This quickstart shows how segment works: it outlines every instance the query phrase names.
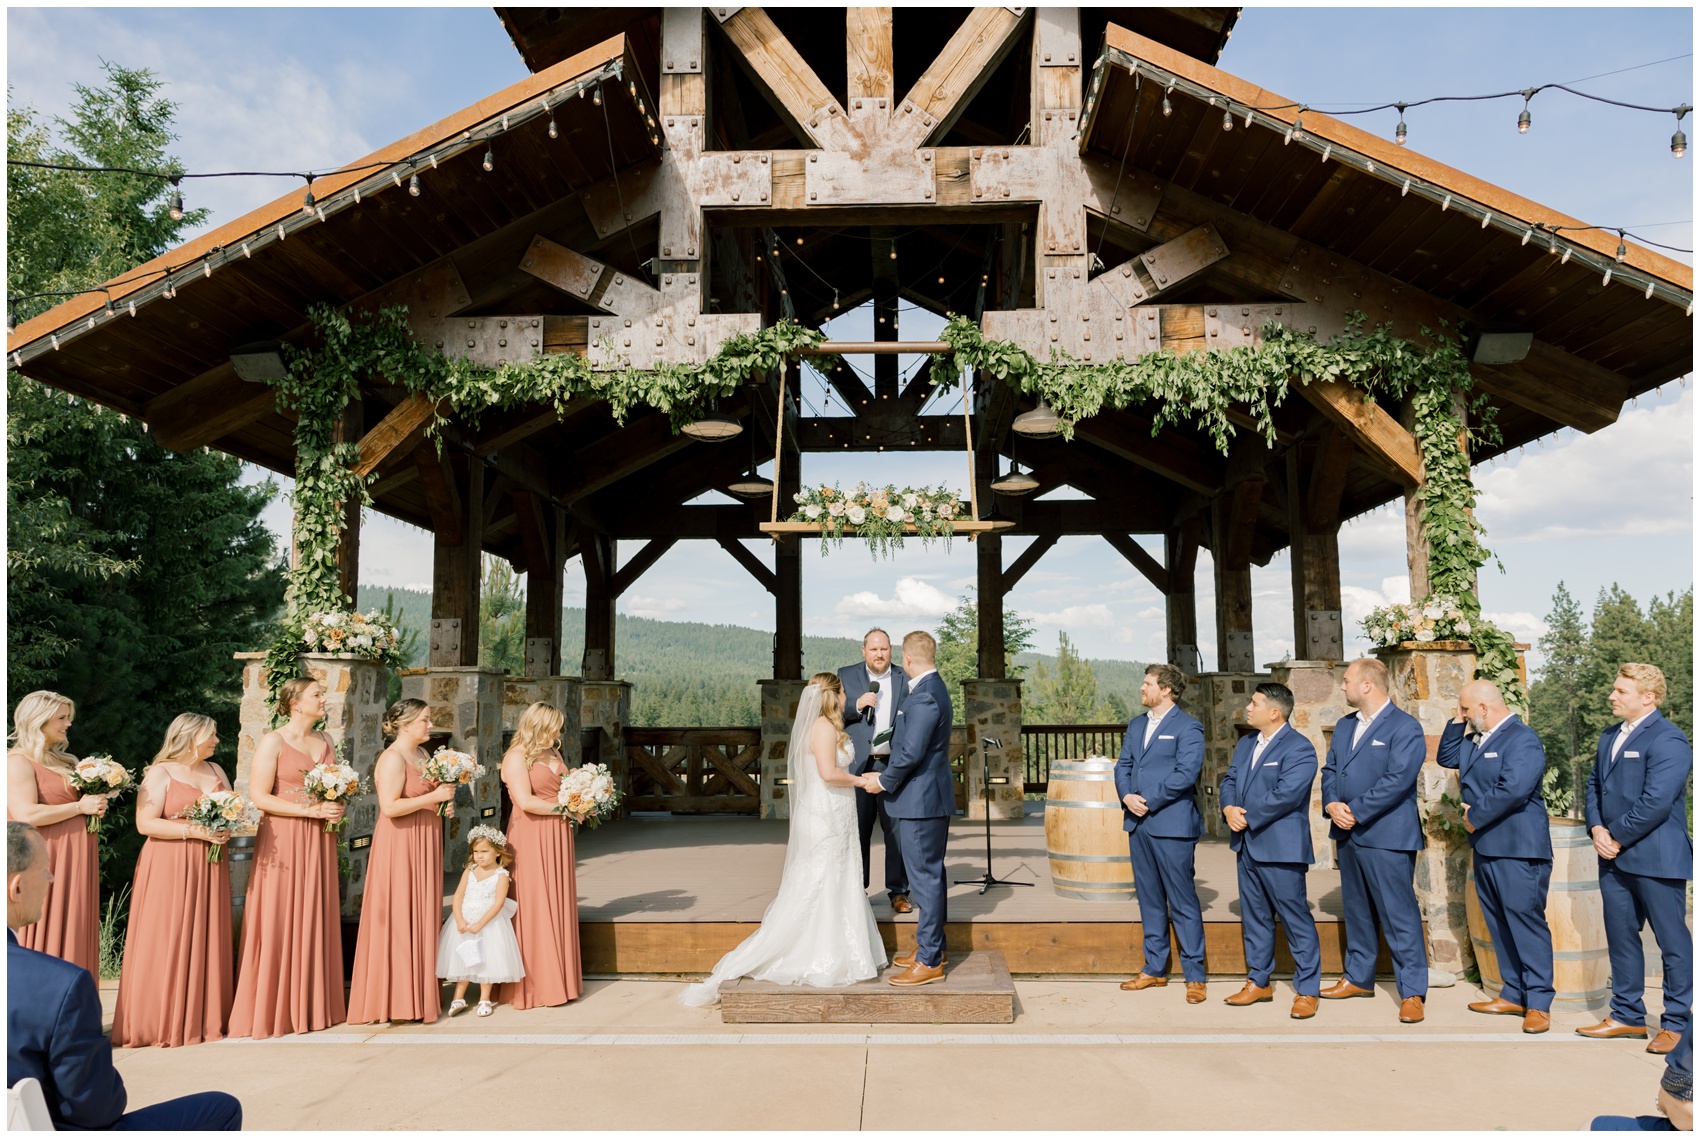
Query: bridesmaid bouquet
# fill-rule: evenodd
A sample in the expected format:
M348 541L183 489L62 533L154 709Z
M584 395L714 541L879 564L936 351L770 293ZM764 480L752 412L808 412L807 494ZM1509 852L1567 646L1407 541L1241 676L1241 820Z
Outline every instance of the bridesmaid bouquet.
M475 758L468 753L440 746L436 752L427 758L420 768L423 777L440 785L469 785L486 773L486 768L476 762ZM440 816L444 815L448 804L440 803L435 812Z
M131 772L114 761L110 755L100 754L87 757L77 762L68 777L69 786L80 795L96 795L115 796L131 786L133 779ZM87 832L99 833L101 817L90 815L87 822Z
M621 796L606 765L597 763L585 765L568 770L562 778L557 795L558 812L593 828L612 815L620 800Z
M177 816L182 820L211 832L244 835L256 832L261 820L260 809L233 791L220 790L204 794ZM206 856L207 863L216 863L222 860L223 846L211 843Z
M308 797L317 802L337 802L344 803L360 791L360 777L354 769L342 762L340 752L336 763L318 763L303 776L303 790ZM346 812L341 818L326 820L324 827L326 832L340 832L347 823Z

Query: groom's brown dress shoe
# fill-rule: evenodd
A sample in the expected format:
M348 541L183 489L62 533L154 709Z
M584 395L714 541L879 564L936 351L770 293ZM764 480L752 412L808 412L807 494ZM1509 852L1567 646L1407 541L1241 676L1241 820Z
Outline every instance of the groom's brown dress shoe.
M1120 989L1126 991L1137 991L1149 988L1162 987L1168 984L1168 977L1160 977L1141 972L1134 978L1124 981L1120 985Z
M907 968L915 963L916 951L912 949L908 952L894 955L891 962L898 967ZM943 967L948 961L948 953L941 952L939 966Z
M1318 1006L1318 996L1297 995L1295 999L1290 1014L1290 1018L1298 1020L1313 1018L1316 1014Z
M1468 1010L1481 1014L1496 1015L1512 1015L1523 1016L1527 1013L1524 1007L1499 997L1486 1001L1468 1003Z
M1191 1004L1202 1004L1207 999L1207 985L1203 982L1186 982L1186 1003Z
M1576 1034L1591 1038L1603 1039L1607 1038L1628 1037L1644 1039L1648 1036L1645 1025L1635 1026L1620 1023L1608 1017L1600 1023L1591 1027L1577 1028Z
M1260 1002L1271 1001L1273 996L1273 988L1268 986L1258 986L1252 980L1247 979L1243 988L1237 993L1224 999L1224 1003L1233 1006L1247 1006Z
M1675 1048L1680 1039L1677 1033L1662 1029L1646 1048L1647 1053L1663 1055L1668 1053Z
M1550 1028L1550 1016L1548 1012L1531 1008L1524 1016L1522 1029L1525 1034L1539 1034L1546 1033Z
M1424 1020L1424 997L1412 996L1404 999L1401 1004L1399 1018L1400 1023L1418 1023Z
M1358 997L1373 997L1376 993L1371 989L1360 988L1343 978L1335 984L1321 991L1320 997L1327 999L1338 999Z
M918 986L942 980L944 976L942 961L940 965L932 967L916 962L911 963L904 971L888 979L888 984L895 986Z
M909 913L913 911L913 906L906 894L896 894L891 899L891 906L894 912L901 914Z

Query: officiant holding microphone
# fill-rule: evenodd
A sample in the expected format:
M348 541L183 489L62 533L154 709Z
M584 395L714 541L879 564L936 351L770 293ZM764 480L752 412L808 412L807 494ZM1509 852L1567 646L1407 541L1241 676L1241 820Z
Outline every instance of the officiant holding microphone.
M842 668L838 673L848 708L844 727L855 752L849 770L854 775L884 771L891 754L891 732L897 711L908 692L908 680L902 669L891 667L891 643L887 632L876 628L865 635L862 643L863 663ZM885 884L894 913L910 913L909 883L894 824L887 814L883 795L857 794L858 824L864 890L869 885L871 864L870 843L876 817L882 831L885 854Z

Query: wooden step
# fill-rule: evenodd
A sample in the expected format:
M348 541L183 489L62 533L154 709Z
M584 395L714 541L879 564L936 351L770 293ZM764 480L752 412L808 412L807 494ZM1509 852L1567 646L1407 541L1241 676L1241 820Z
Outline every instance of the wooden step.
M1009 1023L1015 1018L1015 989L1001 952L974 952L948 960L943 980L914 988L893 987L885 979L901 970L892 965L878 978L841 988L818 988L742 979L725 984L720 989L722 1020L726 1023Z

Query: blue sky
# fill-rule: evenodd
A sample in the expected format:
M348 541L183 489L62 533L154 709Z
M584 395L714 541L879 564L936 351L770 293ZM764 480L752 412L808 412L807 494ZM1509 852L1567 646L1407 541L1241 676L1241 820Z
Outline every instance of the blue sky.
M179 105L179 154L190 169L329 169L468 105L527 74L491 8L280 9L12 8L7 12L9 98L53 114L70 105L72 82L97 82L101 59L155 69ZM1219 64L1226 70L1323 111L1442 94L1476 94L1562 81L1619 100L1666 107L1693 100L1691 8L1417 9L1247 8ZM1479 469L1480 516L1507 572L1484 571L1480 590L1486 610L1525 640L1536 636L1559 579L1586 604L1614 580L1640 597L1691 586L1694 392L1683 382L1626 409L1618 424L1591 437L1566 432ZM1530 133L1514 131L1521 100L1435 106L1409 111L1410 148L1595 224L1626 227L1667 244L1691 249L1694 156L1674 162L1667 149L1674 118L1610 108L1551 90L1534 99ZM1048 553L1007 600L1037 621L1041 646L1053 649L1059 629L1094 656L1151 659L1163 650L1162 599L1099 539L1069 538ZM873 622L899 629L927 626L975 577L972 547L960 541L951 552L911 549L892 561L873 562L856 546L805 561L805 625L810 633L856 635ZM706 543L681 543L622 598L623 611L772 628L769 597L723 551ZM1347 621L1404 592L1403 522L1394 506L1352 522L1341 534ZM965 484L965 463L956 455L806 456L807 479ZM430 538L422 530L371 517L362 540L362 577L370 585L418 585L430 581ZM1253 575L1258 660L1281 659L1292 645L1288 569L1284 554ZM194 182L192 200L226 221L290 188L290 182ZM1214 655L1207 555L1200 564L1200 629L1207 666ZM1350 120L1390 137L1395 116L1385 112ZM583 597L576 562L566 580L569 604ZM281 535L288 525L286 502L267 515ZM904 336L923 337L928 320L907 319ZM1022 541L1006 541L1006 560L1017 557Z

